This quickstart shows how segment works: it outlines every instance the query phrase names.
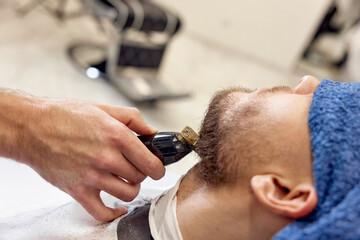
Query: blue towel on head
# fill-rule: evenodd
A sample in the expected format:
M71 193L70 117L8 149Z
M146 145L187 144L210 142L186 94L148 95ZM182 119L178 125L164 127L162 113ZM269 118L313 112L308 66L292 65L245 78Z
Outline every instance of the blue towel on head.
M353 239L360 240L360 83L339 83L328 80L323 80L314 94L309 114L309 124L311 135L311 141L314 160L313 166L314 178L318 196L318 203L316 208L309 216L297 220L283 229L278 234L274 236L273 240L304 239L308 240L317 239L341 239L348 240Z

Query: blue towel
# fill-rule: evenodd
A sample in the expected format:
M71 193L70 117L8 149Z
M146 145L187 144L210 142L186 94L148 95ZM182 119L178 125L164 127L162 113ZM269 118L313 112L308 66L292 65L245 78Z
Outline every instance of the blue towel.
M314 160L313 167L314 178L319 200L316 208L309 216L297 220L280 231L273 239L275 240L304 239L308 240L317 239L324 239L329 240L333 239L356 240L360 240L360 83L339 83L328 80L323 80L314 94L309 114L309 124L311 135L311 141Z

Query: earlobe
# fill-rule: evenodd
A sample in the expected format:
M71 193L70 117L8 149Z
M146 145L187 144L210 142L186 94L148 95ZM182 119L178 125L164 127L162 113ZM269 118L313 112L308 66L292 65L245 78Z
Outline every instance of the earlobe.
M278 176L270 175L257 175L252 177L251 182L251 187L255 195L261 204L262 204L270 210L277 214L296 219L299 218L304 217L313 211L316 206L317 202L317 197L315 188L312 184L302 183L297 185L293 187L289 187L282 183Z

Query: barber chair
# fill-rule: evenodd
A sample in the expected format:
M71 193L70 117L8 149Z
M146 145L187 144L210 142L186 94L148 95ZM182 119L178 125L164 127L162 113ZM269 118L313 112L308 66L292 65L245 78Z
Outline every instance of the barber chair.
M68 0L31 0L33 1L29 1L24 5L20 6L16 8L16 12L21 16L25 16L36 8L41 6L52 16L60 22L66 20L72 19L80 17L84 15L83 11L77 10L70 12L65 9L72 3Z
M74 64L78 67L90 78L101 78L106 80L118 88L127 98L136 103L153 102L166 99L175 99L190 96L186 93L176 93L172 92L159 80L158 75L159 70L166 48L174 34L177 33L180 27L180 20L176 15L148 0L81 0L84 7L97 20L108 35L109 42L106 47L90 43L80 43L70 46L68 53Z

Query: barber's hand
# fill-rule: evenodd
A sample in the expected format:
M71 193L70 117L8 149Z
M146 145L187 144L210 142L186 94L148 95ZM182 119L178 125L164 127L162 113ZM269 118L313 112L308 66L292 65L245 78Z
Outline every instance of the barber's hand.
M160 179L164 174L165 170L160 160L153 155L138 139L132 131L142 135L154 134L157 130L146 124L140 113L137 109L64 100L44 100L39 111L33 116L24 130L22 142L25 149L22 157L31 160L27 163L46 180L72 196L76 200L98 221L110 221L126 213L127 209L123 207L113 209L105 206L100 197L100 191L104 191L124 201L130 201L136 197L139 191L140 183L148 176L154 179Z

